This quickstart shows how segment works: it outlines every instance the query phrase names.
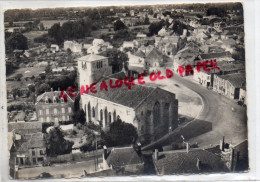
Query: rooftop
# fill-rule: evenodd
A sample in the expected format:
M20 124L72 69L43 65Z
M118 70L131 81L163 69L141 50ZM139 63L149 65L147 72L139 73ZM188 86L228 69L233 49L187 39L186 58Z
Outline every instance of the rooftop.
M55 97L55 101L56 103L60 103L62 102L61 95L61 91L53 91L49 92L46 92L38 96L36 102L36 106L39 103L45 103L47 98L48 102L48 104L50 103L54 103L54 99ZM65 90L62 95L67 95L67 101L70 102L74 102L73 100Z
M89 92L88 95L90 95L112 102L132 108L135 108L154 91L157 89L161 89L159 88L148 87L146 86L137 84L131 87L131 91L126 85L123 85L119 88L110 88L109 85L109 80L113 80L113 86L115 83L116 79L106 79L108 80L104 80L108 86L108 91L102 90L101 92L99 89L102 82L98 82L96 86L97 90L97 93L95 93Z
M31 133L40 131L41 133L42 129L42 123L40 122L9 122L8 125L8 131L10 132L14 130L15 130L15 133L21 133L26 131L24 131L22 130L27 130L31 132Z
M219 77L230 82L234 87L239 88L244 86L246 81L246 78L244 73L233 73L235 74L219 75Z
M159 152L158 156L158 160L154 160L155 166L159 174L163 174L167 175L174 174L193 173L214 172L228 172L228 170L224 163L220 160L222 159L216 155L205 150L198 149L190 150L187 154L186 150L175 152L177 151L163 152ZM197 164L197 160L201 161L200 169L198 169Z
M91 62L99 60L102 60L108 58L106 57L94 54L88 54L90 55L83 56L79 58L78 57L78 61L82 61Z
M43 138L43 133L39 132L38 133L30 134L32 135L27 135L28 138L25 140L23 140L17 141L15 147L16 145L16 151L19 152L29 152L27 151L31 148L44 148L46 147L45 142Z
M218 58L223 57L231 57L231 56L230 52L218 52L220 53L215 53L201 54L200 55L201 58L204 59Z
M138 155L134 148L132 146L130 147L116 148L112 148L109 155L106 160L107 160L108 165L112 165L114 169L114 167L118 167L128 165L139 164L143 163L143 161L142 157Z

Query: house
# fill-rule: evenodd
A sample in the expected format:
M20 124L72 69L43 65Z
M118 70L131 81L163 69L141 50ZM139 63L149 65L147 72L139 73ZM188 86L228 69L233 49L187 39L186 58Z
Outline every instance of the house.
M68 50L69 49L73 52L81 52L82 48L82 44L78 43L75 41L64 41L64 50Z
M120 51L124 51L124 49L131 48L133 49L134 47L134 42L132 41L124 41L121 47L120 46Z
M130 54L132 53L128 52L128 59L129 59L128 63L128 67L129 75L132 76L136 77L138 74L143 73L148 71L147 68L146 62L145 61L145 57L146 57L144 53L140 50L139 50L134 54Z
M13 145L12 144L11 146L9 142L10 150L10 168L14 170L13 172L18 171L14 169L25 167L29 167L42 165L43 163L46 159L46 147L42 131L42 123L38 122L11 122L9 123L8 124L8 129L9 133L12 133L12 137Z
M238 73L238 72L246 70L244 64L233 64L222 62L221 61L219 65L218 63L218 67L221 69L211 69L210 71L206 71L203 69L200 70L200 72L194 71L193 79L203 86L209 87L209 86L213 87L214 85L214 74L223 75L234 73Z
M163 37L166 36L171 36L169 35L173 32L171 31L167 31L165 27L162 28L162 29L158 31L158 35Z
M239 95L239 102L240 100L243 104L247 105L248 104L247 101L246 87L244 86L240 88Z
M222 22L214 22L214 24L213 28L218 32L222 32L223 27L224 29L225 24Z
M136 39L143 39L147 37L147 35L143 33L139 32L138 32L136 36Z
M96 82L100 81L100 79L104 77L112 74L112 68L109 64L108 62L108 58L100 55L93 54L89 54L89 55L84 56L77 59L78 63L79 81L80 87L82 86L89 85Z
M230 52L218 52L214 53L211 53L201 54L197 57L200 58L197 60L201 62L211 60L216 60L216 62L223 62L221 61L229 62L233 62L234 60L231 55Z
M214 75L214 79L213 90L232 99L239 99L240 92L240 88L244 87L246 83L245 73L234 73L233 74L221 75Z
M75 70L74 67L55 67L57 68L53 68L52 71L54 73L61 73L62 71L66 71L71 72Z
M74 101L66 91L49 91L51 92L46 92L38 96L35 104L37 117L40 122L55 122L57 125L59 121L70 121L73 113L74 107Z
M154 48L145 55L147 55L145 59L145 63L149 69L149 72L154 71L156 71L158 68L163 66L164 64L164 59L163 54L156 48Z
M27 57L29 57L33 55L33 54L37 54L38 55L46 50L48 48L44 45L40 45L40 46L28 49L29 50L25 50L24 55Z
M54 53L58 51L59 51L59 46L56 44L51 44L51 47L50 48L53 53Z
M151 141L163 135L169 131L169 128L173 129L177 127L178 119L178 101L176 98L175 94L159 88L148 87L143 85L137 84L133 85L130 90L125 84L120 87L114 88L109 87L110 83L111 82L115 83L116 79L111 78L97 83L95 88L100 88L101 84L104 85L106 82L107 87L107 91L99 91L96 93L89 92L87 93L83 93L81 97L82 101L82 107L86 114L86 118L87 122L93 122L96 124L101 124L103 130L108 129L110 123L117 120L118 117L123 121L133 124L137 129L140 141Z
M103 52L107 50L105 46L95 45L96 46L92 46L87 49L87 53L90 54L98 54Z
M120 175L139 175L143 174L144 170L144 161L142 157L141 151L141 147L138 147L138 149L136 149L132 146L126 147L114 147L109 151L106 146L104 146L103 163L103 168L106 169L111 169L114 171L123 173Z
M227 172L229 171L225 164L221 159L220 157L206 150L198 149L189 149L189 147L188 147L184 150L180 150L164 151L160 152L156 149L152 156L154 165L157 175L162 175L185 174L204 173L223 172Z
M177 52L178 53L174 56L173 63L173 70L178 73L179 71L179 67L181 66L186 67L187 65L191 65L189 66L194 67L194 60L199 53L200 53L200 49L197 45L193 43L189 43L181 50ZM188 74L184 73L184 76L188 76ZM190 73L189 74L190 76Z
M99 46L104 44L105 43L103 39L94 39L92 43L93 46Z
M220 140L220 144L212 148L206 149L209 151L210 151L216 155L220 156L222 161L224 162L229 171L233 171L231 172L238 171L238 172L247 171L249 168L248 153L248 141L247 139L239 142L238 144L226 143L225 141L225 137L222 137L224 138Z

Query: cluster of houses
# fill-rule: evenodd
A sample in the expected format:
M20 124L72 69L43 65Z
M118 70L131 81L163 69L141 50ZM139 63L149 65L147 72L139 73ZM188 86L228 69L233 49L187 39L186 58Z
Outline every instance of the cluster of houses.
M106 51L113 48L111 44L101 39L94 39L92 44L84 44L73 41L64 41L63 50L69 50L73 53L80 53L80 57L76 59L80 89L95 82L98 89L102 84L110 85L111 79L114 83L117 79L125 80L127 76L137 77L140 73L156 72L166 66L179 73L179 67L190 65L194 68L193 80L199 84L209 88L232 99L237 99L247 105L246 94L245 66L243 61L234 60L231 55L236 51L233 46L238 45L243 46L243 34L240 27L231 28L223 22L216 22L212 25L201 25L195 12L185 12L185 17L180 21L194 28L188 36L188 30L184 29L182 35L178 35L169 27L163 27L156 36L148 37L144 32L139 32L134 41L124 41L119 50L127 54L128 58L128 70L123 69L117 73L112 73L112 68L107 57L103 56ZM101 125L103 130L109 129L109 125L119 118L123 121L133 124L137 129L139 142L148 143L157 140L168 132L174 130L178 125L178 101L175 94L159 88L154 88L143 85L135 85L131 90L126 87L119 87L115 89L107 88L107 92L86 92L81 95L80 107L85 111L87 123L91 122ZM46 147L43 140L42 127L42 122L52 122L56 123L70 121L74 110L74 100L69 94L51 90L38 96L35 105L38 122L27 122L9 123L8 130L9 149L11 153L10 162L11 169L14 174L20 166L33 166L42 165L46 157ZM192 173L219 171L223 172L236 170L242 154L245 159L247 155L239 148L242 144L236 146L228 145L223 140L219 149L214 151L198 149L191 149L187 143L185 150L165 150L159 153L156 149L153 154L153 162L156 173L160 175L167 174ZM141 150L141 145L136 146L111 148L104 147L103 162L98 171L120 172L124 174L144 174L144 160ZM196 62L211 61L216 61L219 69L196 72ZM135 11L130 11L130 18L123 14L116 14L128 25L132 26L136 24ZM24 54L27 58L33 53L39 54L47 49L45 45L27 50ZM173 19L164 15L158 10L156 19L166 19L172 27ZM72 67L56 67L51 71L58 73L64 71L74 71ZM53 44L50 48L51 53L60 52L59 46ZM151 15L145 11L140 14L139 20ZM62 95L66 94L66 101ZM86 53L82 55L84 48ZM242 145L248 145L246 141Z

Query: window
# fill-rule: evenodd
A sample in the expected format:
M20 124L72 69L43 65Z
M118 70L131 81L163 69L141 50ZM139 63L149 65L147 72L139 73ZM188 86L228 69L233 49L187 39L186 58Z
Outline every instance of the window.
M50 117L47 117L47 122L50 122Z
M68 110L69 113L73 112L72 111L71 107L69 107Z
M39 115L42 115L42 110L39 110Z
M56 122L58 122L58 118L56 116L55 121Z
M44 155L44 151L42 150L40 150L40 155Z
M39 157L38 159L37 157L38 162L43 162L43 157Z
M61 98L61 103L64 103L64 98Z
M95 117L95 110L93 106L92 111L92 117Z
M57 108L54 108L54 114L57 114Z
M65 121L66 120L65 116L62 116L62 120Z
M35 156L35 151L32 151L32 156Z
M103 110L101 108L100 113L100 120L103 121Z
M49 114L49 109L46 109L46 114Z
M65 108L62 108L62 113L65 113Z
M45 102L46 104L49 103L48 100L48 98L45 98Z
M33 158L33 164L36 164L36 158Z

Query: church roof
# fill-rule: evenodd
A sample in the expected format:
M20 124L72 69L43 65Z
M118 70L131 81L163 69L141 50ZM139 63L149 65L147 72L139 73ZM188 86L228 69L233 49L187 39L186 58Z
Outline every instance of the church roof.
M106 82L108 91L102 90L101 92L100 87L100 86L102 82L98 82L96 86L97 93L88 92L88 96L89 95L103 99L112 102L128 107L132 108L136 108L140 104L154 91L159 88L148 87L146 86L135 84L137 85L132 85L131 89L127 89L129 88L124 84L119 88L110 88L109 84L109 80L113 80L113 85L115 85L115 83L116 79L106 79L108 80L103 80Z
M94 54L91 54L78 58L79 61L83 61L90 62L100 60L106 59L107 57L102 56Z

